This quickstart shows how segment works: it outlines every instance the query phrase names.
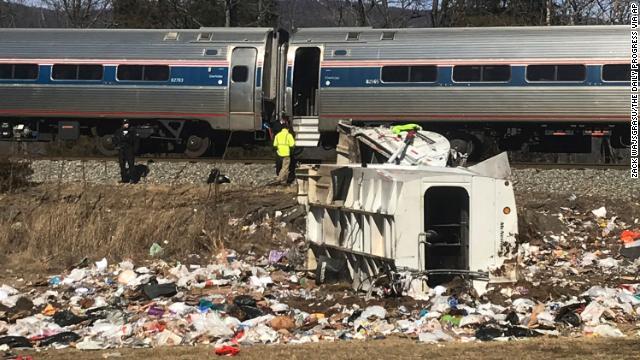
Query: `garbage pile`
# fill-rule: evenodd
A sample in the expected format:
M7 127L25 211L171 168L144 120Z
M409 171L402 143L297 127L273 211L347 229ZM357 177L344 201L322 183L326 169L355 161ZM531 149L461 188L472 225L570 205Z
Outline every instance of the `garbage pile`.
M475 341L542 336L589 335L620 337L630 333L639 319L640 303L640 281L635 280L640 261L618 257L616 248L621 248L620 233L633 227L603 213L583 214L564 207L558 214L550 214L566 227L566 232L542 234L532 242L522 244L522 279L519 283L492 287L486 294L480 294L460 280L403 296L366 298L345 285L317 285L312 271L301 270L297 264L300 254L297 249L273 251L267 256L239 255L228 249L200 264L173 263L157 260L136 264L129 260L109 265L106 258L91 264L85 263L61 274L15 288L5 284L0 287L0 350L20 348L57 348L72 347L85 350L127 347L152 347L203 344L211 344L219 355L235 355L244 345L274 343L288 344L359 339L377 339L398 335L422 342Z

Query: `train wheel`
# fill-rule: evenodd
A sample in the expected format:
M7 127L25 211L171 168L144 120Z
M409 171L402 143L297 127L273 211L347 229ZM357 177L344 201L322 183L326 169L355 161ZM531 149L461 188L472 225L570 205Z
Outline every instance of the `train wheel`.
M99 153L105 156L114 156L118 154L118 151L115 146L113 136L114 135L108 134L102 136L98 135L94 137L95 141L95 146Z
M203 137L192 134L186 139L184 154L191 158L196 158L201 156L205 154L209 149L211 145L211 141L209 137Z

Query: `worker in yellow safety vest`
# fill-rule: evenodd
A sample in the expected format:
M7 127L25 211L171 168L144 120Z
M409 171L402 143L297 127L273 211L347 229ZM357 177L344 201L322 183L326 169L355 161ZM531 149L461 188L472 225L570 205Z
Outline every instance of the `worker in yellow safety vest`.
M274 136L273 146L277 153L276 168L277 179L280 184L288 184L292 183L295 177L294 175L295 165L292 158L293 149L295 145L295 140L287 127L283 125L282 129Z

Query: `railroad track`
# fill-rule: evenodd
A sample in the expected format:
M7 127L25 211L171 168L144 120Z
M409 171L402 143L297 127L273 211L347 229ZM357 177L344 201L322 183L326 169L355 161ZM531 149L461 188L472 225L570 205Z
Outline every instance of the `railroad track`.
M147 156L136 156L136 162L179 162L202 163L233 163L256 164L265 164L274 162L273 158L224 158L217 157L189 158L178 156L156 156L149 155ZM538 169L542 170L559 169L590 169L613 170L629 170L629 164L591 164L579 163L579 164L565 163L518 162L511 161L510 166L514 169ZM9 160L37 160L60 161L117 161L116 157L90 156L46 156L42 155L32 156L10 156ZM468 164L469 167L474 164Z
M273 163L274 159L261 158L253 159L247 158L243 159L231 158L198 158L196 159L183 157L143 156L138 156L134 159L139 163L146 162L189 162L194 163L198 162L205 163L241 163L250 164ZM34 161L38 160L55 161L118 161L116 157L88 156L11 156L8 160L30 160Z
M516 169L538 169L542 170L559 169L588 169L611 170L629 170L629 164L582 164L560 163L533 163L513 162L510 163L511 168Z

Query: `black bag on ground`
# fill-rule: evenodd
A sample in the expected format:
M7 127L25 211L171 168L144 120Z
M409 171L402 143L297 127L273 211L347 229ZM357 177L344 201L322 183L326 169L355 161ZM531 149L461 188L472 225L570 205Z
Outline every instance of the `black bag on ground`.
M153 283L149 283L143 287L143 293L150 299L154 299L158 297L171 297L177 294L177 289L175 284L171 283L163 284Z

